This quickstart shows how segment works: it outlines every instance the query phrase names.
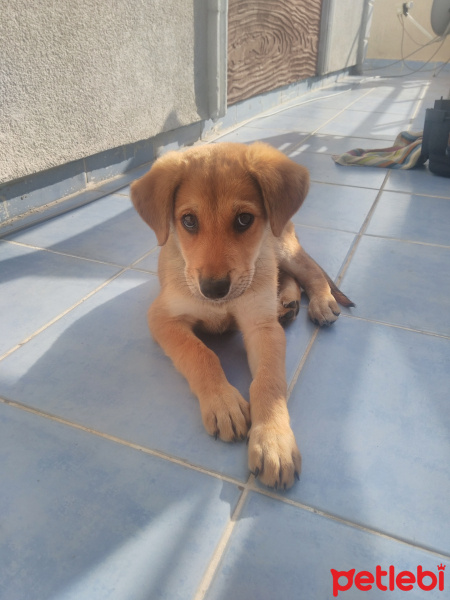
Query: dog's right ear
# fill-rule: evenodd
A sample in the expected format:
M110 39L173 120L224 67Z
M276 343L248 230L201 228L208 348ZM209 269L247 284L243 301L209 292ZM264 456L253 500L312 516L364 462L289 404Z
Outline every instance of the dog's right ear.
M131 184L131 199L137 211L141 217L154 231L157 237L158 245L162 246L166 243L169 233L175 198L176 191L180 184L183 176L183 161L181 153L174 151L166 154L157 160L147 174Z
M309 173L306 168L294 162L278 150L263 142L256 142L247 147L246 159L248 171L258 184L260 189L273 234L278 238L282 233L284 228L289 220L300 207L306 197L309 187Z

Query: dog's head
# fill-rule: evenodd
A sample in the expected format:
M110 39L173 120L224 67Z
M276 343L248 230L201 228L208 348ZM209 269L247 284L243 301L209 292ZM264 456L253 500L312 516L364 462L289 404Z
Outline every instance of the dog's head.
M156 233L159 245L165 245L170 234L174 235L185 262L185 276L190 289L197 296L216 301L232 299L242 294L252 282L256 261L269 225L274 236L280 236L286 224L303 202L309 188L309 174L305 168L295 163L274 148L262 143L246 146L242 144L218 143L188 149L182 152L171 152L158 159L147 174L131 185L131 197L137 211Z

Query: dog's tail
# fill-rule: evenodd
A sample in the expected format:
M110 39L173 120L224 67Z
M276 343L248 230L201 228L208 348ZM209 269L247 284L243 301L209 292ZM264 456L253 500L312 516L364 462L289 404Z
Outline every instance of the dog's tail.
M334 297L339 304L344 307L356 307L355 303L348 298L336 285L324 270L322 269L323 274L326 278L331 290L331 292Z

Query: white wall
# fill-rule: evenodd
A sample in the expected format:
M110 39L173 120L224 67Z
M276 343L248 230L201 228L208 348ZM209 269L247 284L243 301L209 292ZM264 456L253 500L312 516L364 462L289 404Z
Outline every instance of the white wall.
M399 0L375 0L372 20L370 37L368 47L367 58L374 59L402 59L401 39L402 35L402 27L397 14L401 9L403 3ZM425 61L430 60L444 62L450 58L450 36L448 36L439 50L439 43L419 51L408 59L412 61ZM421 31L417 29L407 17L404 21L406 30L417 43L412 40L406 33L404 37L403 52L404 57L419 48L421 44L426 44L429 40ZM413 18L432 35L434 36L430 23L431 8L434 0L415 0L410 13ZM433 54L438 50L437 54L433 58Z

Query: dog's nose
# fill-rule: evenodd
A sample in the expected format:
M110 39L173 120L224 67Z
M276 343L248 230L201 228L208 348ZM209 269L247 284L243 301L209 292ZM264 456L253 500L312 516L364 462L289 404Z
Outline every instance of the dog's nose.
M229 276L219 279L209 278L205 278L200 280L200 289L202 294L206 297L210 299L219 299L223 298L228 294L230 287L231 282Z

